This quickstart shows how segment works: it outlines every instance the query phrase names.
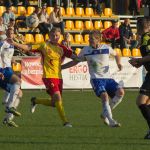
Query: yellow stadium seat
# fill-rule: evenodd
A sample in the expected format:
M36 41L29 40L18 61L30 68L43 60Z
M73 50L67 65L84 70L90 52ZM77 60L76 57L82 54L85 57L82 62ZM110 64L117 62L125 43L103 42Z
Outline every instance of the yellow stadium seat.
M81 49L82 48L76 48L75 50L75 54L78 55L80 53Z
M65 16L65 11L64 7L60 7L60 12L62 16Z
M50 15L50 14L53 10L55 8L51 7L47 7L47 14Z
M45 37L45 41L50 39L48 34L46 34Z
M105 29L109 28L112 24L111 21L104 21L104 29Z
M83 42L83 36L80 34L75 34L75 44L82 44Z
M67 30L73 30L74 28L74 22L71 20L67 20L66 22L66 26L65 26Z
M61 43L64 38L62 34L61 33L60 38L58 42Z
M18 6L17 16L18 14L18 16L22 16L26 15L26 8L23 6Z
M0 16L2 16L3 12L5 12L6 11L6 7L4 6L0 6Z
M78 30L83 30L84 26L83 21L77 20L75 22L75 29Z
M85 15L88 16L92 16L90 17L94 16L94 13L93 8L85 8Z
M32 14L34 12L35 8L36 7L30 6L27 8L27 14L28 16Z
M13 63L12 66L13 71L16 72L21 72L21 63L17 62L18 63Z
M126 48L125 47L122 51L123 58L124 57L130 57L131 56L131 52L130 49Z
M66 15L69 16L74 16L75 15L74 8L70 7L67 7L66 10Z
M103 26L102 21L95 21L94 24L94 28L97 30L99 30L103 28Z
M84 16L84 9L81 7L77 7L76 10L76 16Z
M16 7L12 6L11 7L11 11L15 14L17 14L17 10Z
M110 8L105 8L104 11L104 16L110 17L111 15L112 17L112 9Z
M119 56L123 56L122 55L121 49L117 48L114 48L114 50Z
M140 49L135 48L133 49L132 50L132 56L135 57L140 57L141 55Z
M84 40L85 44L89 44L89 34L85 34L84 36Z
M40 43L44 42L44 38L42 34L35 34L35 43Z
M85 21L85 29L89 30L93 30L93 25L92 21Z
M34 34L25 34L25 42L28 43L34 43L35 41L33 35Z
M74 43L74 39L72 34L69 35L69 40L71 43L72 45Z

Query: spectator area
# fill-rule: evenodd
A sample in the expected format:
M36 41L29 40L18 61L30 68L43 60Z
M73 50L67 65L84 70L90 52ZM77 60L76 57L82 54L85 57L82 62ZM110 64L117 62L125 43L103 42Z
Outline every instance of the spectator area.
M73 7L70 7L66 8L61 7L61 13L63 17L63 21L65 22L65 32L69 32L71 34L70 37L71 45L73 50L79 51L82 47L88 45L88 40L89 36L88 34L90 30L97 29L102 31L106 29L112 25L111 21L114 20L118 20L118 28L121 23L122 23L124 18L130 18L131 22L131 26L135 37L136 39L136 18L132 16L118 16L113 14L111 8L105 8L103 11L102 15L100 16L94 13L94 10L91 8L85 8L77 7L75 11ZM39 30L34 31L34 33L29 33L30 29L26 27L27 28L23 28L19 27L19 32L24 35L25 39L25 43L32 44L43 42L49 38L47 34L46 35L38 34ZM30 15L34 10L36 6L29 6L26 8L23 6L19 6L16 8L12 6L12 11L15 13L17 20L21 17L26 17ZM132 50L132 51L128 49L121 50L118 48L119 49L115 49L120 55L121 56L140 56L140 53L138 49ZM0 6L0 17L5 10L6 10L5 6ZM49 15L52 11L54 7L47 7L47 12ZM63 39L63 37L61 34L60 43ZM34 4L38 1L33 1Z

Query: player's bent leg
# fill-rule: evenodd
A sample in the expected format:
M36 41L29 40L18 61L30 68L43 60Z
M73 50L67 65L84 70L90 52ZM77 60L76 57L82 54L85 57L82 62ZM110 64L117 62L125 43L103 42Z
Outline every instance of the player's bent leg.
M124 96L124 89L123 88L119 88L116 92L115 96L111 99L110 104L112 110L116 108L121 102Z
M55 103L56 108L61 119L63 123L64 127L72 127L72 125L71 125L66 117L63 105L62 100L62 99L61 95L59 91L55 92L55 93L52 97L52 99Z
M34 113L36 108L37 104L41 104L47 106L53 106L54 108L54 106L51 101L50 99L46 98L40 98L32 97L31 100L31 113Z
M15 101L19 96L20 91L21 81L19 77L17 75L13 74L11 77L10 81L9 81L11 85L10 90L10 96L8 102L7 108L6 111L8 113L12 113L16 116L21 116L21 113L17 111L15 107L14 106Z
M5 107L7 103L9 98L10 94L9 92L5 91L2 101L2 105L5 105Z
M102 92L100 96L102 100L103 112L103 116L107 118L108 118L109 122L109 126L112 127L120 127L121 126L120 123L119 123L113 119L112 113L109 103L109 98L107 92L103 92L103 94Z
M150 139L150 109L148 105L147 104L149 100L149 96L143 94L139 94L139 96L137 98L136 103L141 112L143 116L147 122L149 129L149 130L145 136L144 139Z

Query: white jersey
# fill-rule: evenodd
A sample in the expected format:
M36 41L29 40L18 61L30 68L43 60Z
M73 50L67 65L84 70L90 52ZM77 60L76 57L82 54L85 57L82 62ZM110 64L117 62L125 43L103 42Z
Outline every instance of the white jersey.
M109 70L109 59L110 55L112 56L116 56L116 52L109 46L105 44L100 45L97 49L95 49L89 46L85 47L81 50L80 54L78 55L81 60L86 60L88 64L89 70L90 75L92 79L99 78L111 78Z
M4 68L7 67L11 67L11 63L14 52L14 46L9 44L7 41L2 41L4 42L0 42L0 67Z

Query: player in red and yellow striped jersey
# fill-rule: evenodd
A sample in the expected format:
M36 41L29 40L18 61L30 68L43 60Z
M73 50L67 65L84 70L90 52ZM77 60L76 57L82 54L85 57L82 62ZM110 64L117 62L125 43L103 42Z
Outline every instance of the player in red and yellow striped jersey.
M32 113L34 112L36 104L42 104L48 106L56 107L61 119L63 122L64 126L68 127L72 127L72 126L67 119L65 115L65 114L62 102L62 88L63 84L61 70L61 66L62 58L65 56L73 59L77 57L71 52L73 51L69 49L64 46L59 45L58 42L61 33L59 28L53 28L50 32L50 41L47 41L39 45L37 49L39 51L42 53L43 61L43 81L46 87L48 93L51 97L51 100L47 99L41 99L34 97L31 99L32 105L32 110L31 108ZM32 46L28 45L25 45L17 43L10 39L8 42L9 42L15 46L25 51L25 52L29 51L33 49Z

